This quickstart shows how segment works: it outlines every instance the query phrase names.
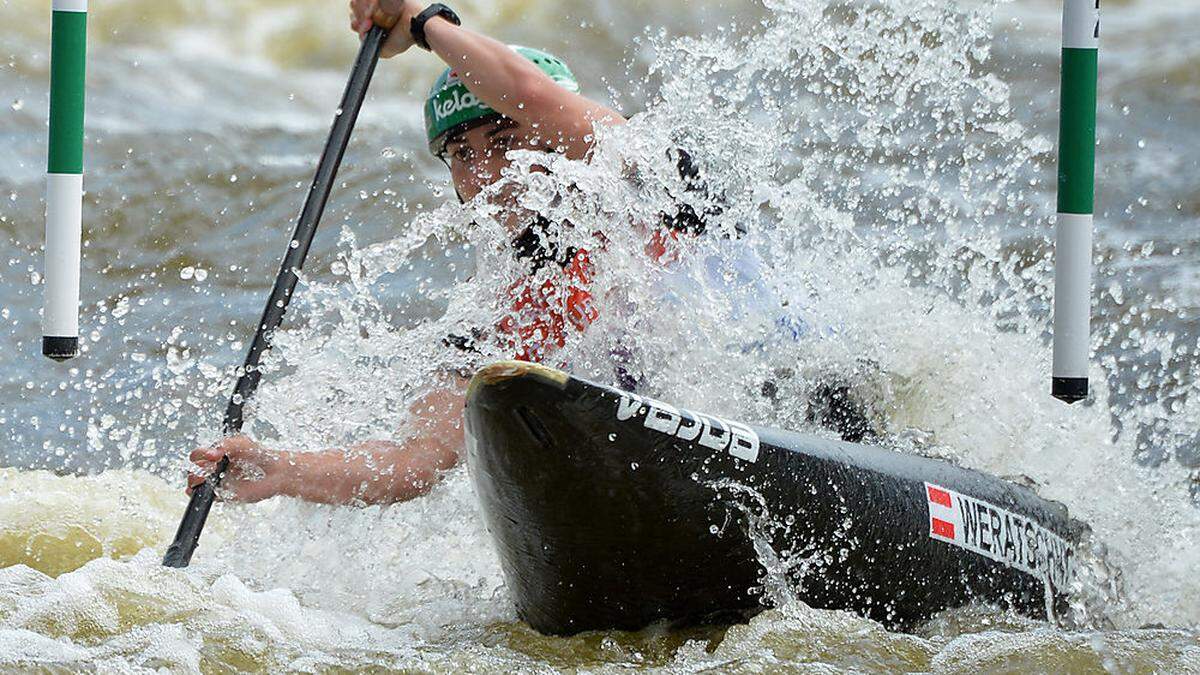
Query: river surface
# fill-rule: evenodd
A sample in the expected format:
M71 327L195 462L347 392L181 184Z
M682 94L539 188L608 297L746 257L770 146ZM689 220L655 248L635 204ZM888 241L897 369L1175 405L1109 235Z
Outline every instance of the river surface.
M1074 622L1038 623L983 607L951 611L907 635L847 613L813 609L765 578L777 607L735 627L543 637L518 621L464 468L454 469L428 497L388 508L334 508L279 498L253 505L217 504L190 569L163 569L158 562L183 510L184 453L217 438L226 400L278 265L356 49L341 2L123 0L94 4L89 27L82 356L58 365L39 351L49 20L47 2L0 0L0 409L0 670L24 671L615 671L641 666L671 672L1200 672L1200 133L1200 4L1128 0L1106 4L1100 61L1092 399L1069 408L1047 396L1060 7L1056 2L601 0L461 2L464 21L500 38L563 54L590 94L632 116L629 126L603 134L591 165L554 164L548 176L519 156L503 187L560 227L563 242L588 245L586 232L603 229L608 243L597 253L600 320L555 356L575 373L606 381L611 348L631 346L646 394L769 427L806 428L807 388L830 371L850 377L885 445L1024 480L1092 526L1106 570L1080 590ZM496 297L519 273L485 204L458 205L443 166L423 149L420 102L439 65L422 51L381 64L246 430L272 447L316 449L405 434L409 403L443 372L506 356L495 346L470 359L441 345L446 334L492 324L505 309ZM719 200L709 230L670 274L645 262L638 228L681 199ZM710 197L684 196L665 153L686 146L702 166ZM726 255L756 260L756 283L711 281L702 261ZM780 339L763 297L781 299L810 329L801 339ZM767 379L782 387L770 402L761 395Z

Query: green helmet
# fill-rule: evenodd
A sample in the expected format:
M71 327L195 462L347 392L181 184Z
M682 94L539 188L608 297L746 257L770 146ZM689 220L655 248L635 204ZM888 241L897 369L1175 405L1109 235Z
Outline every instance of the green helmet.
M424 109L425 122L429 147L433 154L441 156L449 137L501 115L470 92L460 78L457 70L447 68L435 82L428 95ZM539 50L510 44L512 49L532 62L556 82L569 91L578 92L580 88L577 80L567 65L555 56Z

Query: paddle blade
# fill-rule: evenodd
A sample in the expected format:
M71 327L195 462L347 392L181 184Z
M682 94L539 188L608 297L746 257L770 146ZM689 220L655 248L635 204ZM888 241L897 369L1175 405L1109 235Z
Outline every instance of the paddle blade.
M211 477L194 489L187 508L178 528L173 542L168 548L163 560L163 566L181 568L187 567L197 545L215 496L214 482Z

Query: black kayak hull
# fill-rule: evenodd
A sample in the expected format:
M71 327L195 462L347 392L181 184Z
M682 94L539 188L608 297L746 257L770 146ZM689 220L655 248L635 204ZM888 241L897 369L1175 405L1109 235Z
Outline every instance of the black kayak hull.
M767 559L799 599L814 607L851 610L896 629L908 629L945 609L983 601L1041 619L1064 608L1074 566L1074 547L1085 529L1058 504L1041 499L1027 488L942 461L814 436L749 426L718 417L690 412L523 362L503 362L483 368L472 381L467 398L468 467L520 617L542 633L569 634L592 629L637 629L654 622L720 622L749 616L771 602L763 592Z

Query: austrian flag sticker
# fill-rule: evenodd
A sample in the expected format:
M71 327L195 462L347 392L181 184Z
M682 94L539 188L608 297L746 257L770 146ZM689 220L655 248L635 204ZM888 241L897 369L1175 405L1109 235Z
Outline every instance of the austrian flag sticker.
M929 503L930 525L930 537L955 544L956 532L961 526L958 521L953 505L950 492L933 484L925 483L926 492Z
M939 485L924 482L924 486L928 509L930 538L964 549L1047 581L1057 588L1067 588L1074 573L1073 551L1067 541L1032 518Z

